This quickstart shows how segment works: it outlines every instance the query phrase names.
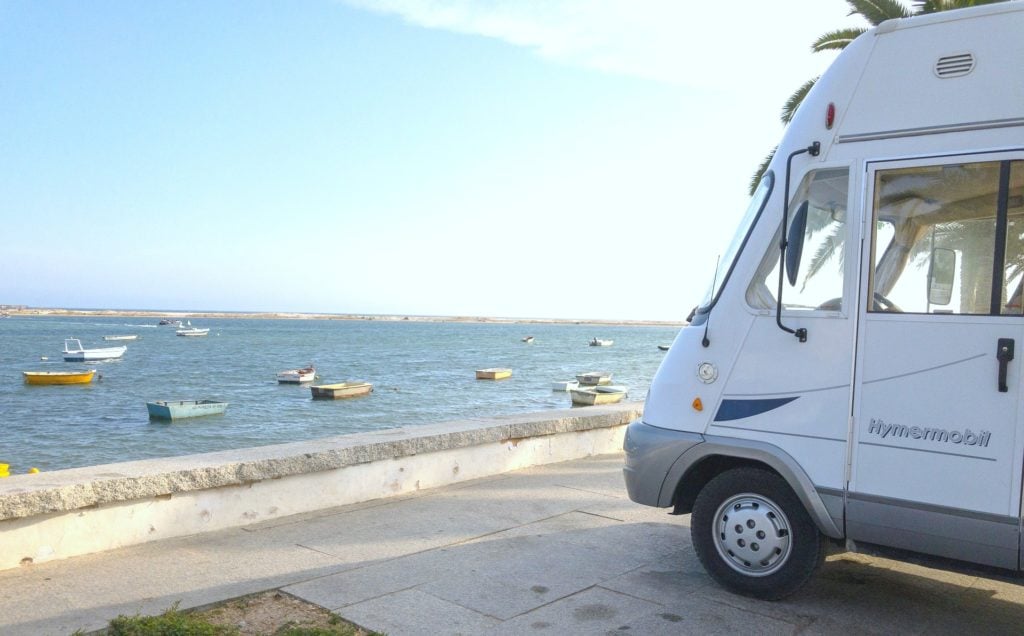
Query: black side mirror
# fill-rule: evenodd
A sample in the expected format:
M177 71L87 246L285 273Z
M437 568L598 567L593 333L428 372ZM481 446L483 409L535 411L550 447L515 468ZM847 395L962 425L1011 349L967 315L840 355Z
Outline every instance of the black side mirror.
M801 260L808 213L809 201L804 201L800 206L794 216L790 225L786 239L786 245L785 266L787 278L791 286L795 287Z

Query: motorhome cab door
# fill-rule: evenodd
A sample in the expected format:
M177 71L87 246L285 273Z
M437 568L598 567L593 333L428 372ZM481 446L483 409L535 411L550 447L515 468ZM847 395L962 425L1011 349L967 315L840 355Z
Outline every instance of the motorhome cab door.
M1024 362L1024 152L868 163L865 214L850 475L847 499L847 535L853 539L1017 570L1020 551L1021 482L1024 435L1020 434L1022 366Z

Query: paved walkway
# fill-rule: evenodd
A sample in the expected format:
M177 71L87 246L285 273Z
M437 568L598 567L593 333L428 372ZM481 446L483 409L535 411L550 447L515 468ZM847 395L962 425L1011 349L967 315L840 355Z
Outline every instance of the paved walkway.
M77 629L96 630L117 614L159 613L177 601L186 609L276 587L332 610L358 624L396 636L411 634L836 634L1020 633L1024 628L1024 588L1008 583L849 554L833 556L807 590L785 602L767 603L734 596L712 584L696 560L689 542L688 520L629 502L621 479L621 454L535 468L408 496L331 509L247 527L136 546L101 554L0 572L0 634L68 634Z

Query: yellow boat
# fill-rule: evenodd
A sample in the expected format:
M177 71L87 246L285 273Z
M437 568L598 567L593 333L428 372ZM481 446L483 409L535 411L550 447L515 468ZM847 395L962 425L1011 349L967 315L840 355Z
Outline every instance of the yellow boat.
M87 370L85 371L27 371L23 372L26 384L39 385L87 384L91 382L96 372L95 370Z
M512 375L512 370L503 368L492 368L488 369L476 370L476 379L481 379L496 380L508 378Z
M339 399L356 397L368 394L372 392L373 388L372 384L363 382L348 382L326 385L318 385L310 387L313 399Z

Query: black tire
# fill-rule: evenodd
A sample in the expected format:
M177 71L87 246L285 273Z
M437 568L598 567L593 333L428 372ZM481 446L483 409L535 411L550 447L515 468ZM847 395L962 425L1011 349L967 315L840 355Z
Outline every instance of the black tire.
M708 482L696 497L691 516L691 540L701 563L714 580L727 589L736 593L765 600L778 600L795 593L808 582L824 559L827 542L792 489L778 474L761 468L745 467L725 471Z

